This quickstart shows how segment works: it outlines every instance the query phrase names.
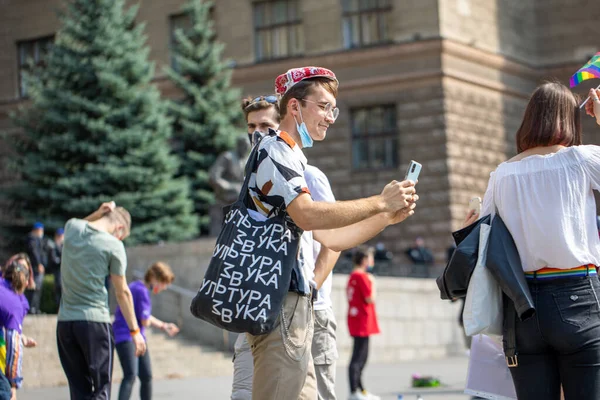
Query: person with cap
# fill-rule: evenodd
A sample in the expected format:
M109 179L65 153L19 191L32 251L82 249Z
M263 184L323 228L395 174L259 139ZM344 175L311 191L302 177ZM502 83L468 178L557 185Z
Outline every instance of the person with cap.
M64 228L58 228L55 232L53 240L49 239L46 245L48 256L48 273L54 274L54 288L56 304L60 304L61 294L61 281L60 266L62 254L64 235Z
M359 245L373 237L389 225L399 223L413 214L417 199L414 181L392 182L385 186L381 194L358 200L333 202L313 201L305 177L307 160L301 149L313 146L313 141L324 140L329 126L334 123L339 113L336 103L338 80L332 71L318 67L304 67L290 70L276 79L276 91L281 97L279 130L271 130L257 145L260 156L250 175L249 192L255 211L266 218L272 212L285 212L290 221L302 231L312 231L312 235L302 234L297 264L291 266L293 279L281 310L277 326L268 334L257 336L246 334L254 357L253 400L292 400L317 398L316 380L311 348L313 333L312 297L317 286L312 265L308 261L312 256L312 238L335 252Z
M44 225L40 222L34 222L31 232L27 235L27 253L31 261L34 275L34 287L26 290L25 294L30 306L30 314L39 314L42 291L43 281L48 260L44 242Z
M312 344L312 353L317 385L318 400L336 400L335 388L336 362L338 355L336 344L336 329L337 323L333 311L331 298L332 280L332 270L339 257L339 252L335 252L313 240L313 250L312 257L307 257L307 262L312 262L318 291L318 295L314 305L314 316L315 320ZM277 129L280 123L278 95L251 97L242 100L242 109L246 118L249 139L253 144L257 138L268 133L269 129ZM252 353L245 334L240 334L234 345L234 373L231 400L250 400L252 396L253 362ZM328 180L324 173L316 167L307 164L305 171L305 178L309 189L314 200L336 202Z

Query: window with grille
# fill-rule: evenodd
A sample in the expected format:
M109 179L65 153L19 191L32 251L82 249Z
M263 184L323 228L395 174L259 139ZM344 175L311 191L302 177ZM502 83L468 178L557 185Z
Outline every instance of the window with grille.
M351 116L352 148L352 168L355 170L365 170L394 168L398 166L398 132L396 120L396 109L395 105L383 105L379 106L351 109Z
M391 0L342 0L343 39L345 48L352 48L372 45L389 42L389 26L391 19Z
M26 73L36 68L45 66L45 58L54 40L54 35L48 36L36 39L17 42L18 62L19 94L20 97L28 97L28 92L27 85L24 77Z
M255 42L255 54L257 61L271 60L296 56L303 54L304 50L304 34L301 15L300 0L268 0L254 3L254 8L253 12L254 18Z

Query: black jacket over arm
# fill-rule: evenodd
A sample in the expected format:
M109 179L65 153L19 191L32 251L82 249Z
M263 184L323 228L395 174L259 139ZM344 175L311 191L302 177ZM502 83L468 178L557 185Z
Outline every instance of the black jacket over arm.
M535 311L533 300L526 281L518 252L512 236L500 216L496 215L492 221L488 244L486 266L501 288L504 293L513 303L519 318L524 320L534 315ZM491 217L487 215L473 224L453 234L457 244L457 248L448 263L442 275L436 280L442 299L451 299L465 297L472 272L476 264L478 255L480 228L481 223L489 224Z

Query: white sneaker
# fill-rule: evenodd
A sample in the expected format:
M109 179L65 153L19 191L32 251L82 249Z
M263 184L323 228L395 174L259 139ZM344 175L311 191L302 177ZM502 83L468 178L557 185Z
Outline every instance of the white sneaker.
M361 393L369 400L381 400L381 398L380 397L368 392L365 390Z
M360 391L357 390L350 395L348 400L370 400L370 398L366 396Z

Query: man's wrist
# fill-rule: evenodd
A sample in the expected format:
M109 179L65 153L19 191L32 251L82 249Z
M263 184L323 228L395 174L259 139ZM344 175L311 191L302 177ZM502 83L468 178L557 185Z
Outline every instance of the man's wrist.
M140 331L139 327L135 329L130 329L130 334L132 337L140 333Z
M387 210L387 205L384 198L381 194L373 196L373 197L375 204L375 209L376 213L380 213L388 211Z

